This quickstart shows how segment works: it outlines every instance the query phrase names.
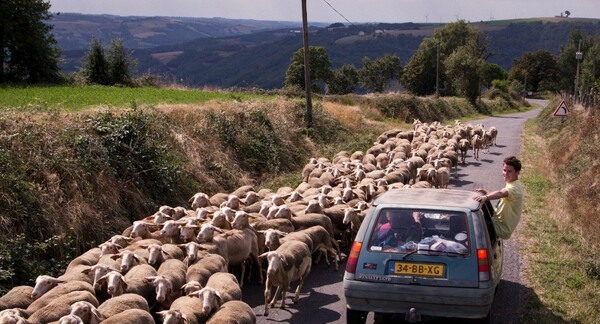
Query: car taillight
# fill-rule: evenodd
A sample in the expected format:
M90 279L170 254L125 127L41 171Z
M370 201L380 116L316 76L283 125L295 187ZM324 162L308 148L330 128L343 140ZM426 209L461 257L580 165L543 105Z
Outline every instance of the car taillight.
M353 244L349 254L346 266L346 271L350 273L354 273L356 272L359 254L362 246L362 242L355 241Z
M478 265L479 279L481 281L486 281L490 280L490 266L487 251L486 249L478 249L477 252Z

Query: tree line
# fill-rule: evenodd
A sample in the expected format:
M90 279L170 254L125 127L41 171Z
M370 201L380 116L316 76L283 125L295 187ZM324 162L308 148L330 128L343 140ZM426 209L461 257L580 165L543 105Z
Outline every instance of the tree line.
M526 53L515 59L509 72L496 64L488 63L488 59L495 54L490 52L489 38L483 36L482 31L462 20L437 28L432 37L424 38L416 51L404 65L397 55L390 54L376 58L363 57L360 69L352 64L346 64L337 69L333 69L325 47L310 46L311 87L315 92L331 94L345 94L357 92L385 92L395 80L405 90L415 95L422 96L437 94L445 96L461 96L475 102L483 90L510 86L524 93L543 91L560 92L572 94L597 93L600 87L599 78L600 42L596 36L591 36L580 30L573 31L568 42L562 46L557 57L545 49ZM0 83L18 82L35 83L69 82L106 85L132 85L136 63L120 39L113 40L106 49L99 40L93 39L79 72L72 76L63 76L60 72L60 52L50 26L44 22L51 19L50 3L42 0L5 0L0 3L0 57L4 67L0 76ZM294 53L285 76L284 87L304 88L304 71L303 48ZM576 59L576 52L583 53L581 60ZM574 83L575 76L579 76L577 90Z

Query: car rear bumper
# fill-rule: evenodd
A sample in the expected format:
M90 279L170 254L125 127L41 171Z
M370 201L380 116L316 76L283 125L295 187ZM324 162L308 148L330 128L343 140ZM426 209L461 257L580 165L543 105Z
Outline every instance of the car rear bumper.
M407 313L413 307L419 315L437 317L470 318L482 318L488 315L494 296L495 287L482 288L437 287L418 285L406 285L358 281L354 280L344 280L343 284L347 307L354 310L382 313Z

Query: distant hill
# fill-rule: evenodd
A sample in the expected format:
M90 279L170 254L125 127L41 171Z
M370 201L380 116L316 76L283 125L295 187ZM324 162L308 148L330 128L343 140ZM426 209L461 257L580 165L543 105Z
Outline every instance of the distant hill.
M280 88L294 52L303 46L300 23L248 21L221 19L184 19L164 17L140 18L127 17L118 29L114 22L125 18L114 16L90 16L97 30L126 30L120 34L114 31L102 33L106 44L117 35L129 35L123 38L127 48L134 49L134 55L138 62L137 69L139 74L148 72L163 75L191 86ZM389 54L396 54L404 65L417 50L424 37L429 37L443 24L419 24L415 23L343 25L338 25L310 24L309 43L314 46L324 46L334 68L338 68L345 64L353 64L360 69L363 56L373 59ZM555 17L481 22L471 23L490 38L489 49L492 55L488 62L498 64L507 70L511 67L513 60L524 53L545 49L556 55L560 53L560 47L566 43L572 31L578 29L588 34L600 36L600 20ZM63 51L66 72L76 71L91 39L84 36L78 38L73 36L73 26L69 38L62 34L62 28L56 28L64 23L55 25L54 32ZM62 44L70 44L80 42L78 49L70 50ZM79 21L85 21L86 15L79 15ZM153 22L146 26L143 19L148 19ZM105 26L99 21L114 21ZM190 32L202 29L202 34ZM169 25L168 21L177 21Z

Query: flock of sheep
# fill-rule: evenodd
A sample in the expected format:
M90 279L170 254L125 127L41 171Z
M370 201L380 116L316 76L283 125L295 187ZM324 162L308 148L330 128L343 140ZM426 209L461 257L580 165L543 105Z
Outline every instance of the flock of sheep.
M452 172L456 172L459 161L464 164L468 150L472 148L474 158L479 159L479 150L487 151L496 142L497 128L484 129L483 125L426 123L415 120L411 131L395 129L384 132L366 152L339 152L330 160L326 158L311 159L302 170L303 181L297 188L283 187L275 192L267 189L256 191L248 184L228 194L220 193L210 196L199 192L189 199L190 208L163 206L154 214L135 222L120 235L115 236L71 261L63 275L56 278L44 274L38 277L34 286L16 286L0 299L0 324L17 323L217 323L256 323L256 317L252 308L242 300L242 289L246 281L255 281L264 286L264 316L281 298L280 307L286 308L286 297L292 283L297 283L293 301L298 302L300 290L314 263L324 260L328 265L333 261L336 272L342 257L341 248L348 248L372 200L380 193L397 187L427 187L446 188Z

